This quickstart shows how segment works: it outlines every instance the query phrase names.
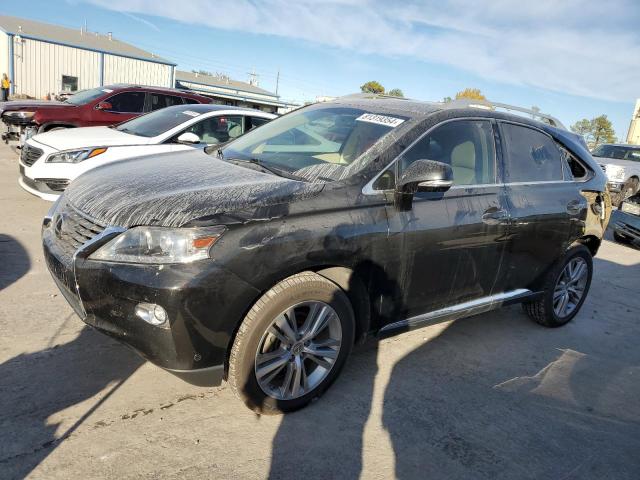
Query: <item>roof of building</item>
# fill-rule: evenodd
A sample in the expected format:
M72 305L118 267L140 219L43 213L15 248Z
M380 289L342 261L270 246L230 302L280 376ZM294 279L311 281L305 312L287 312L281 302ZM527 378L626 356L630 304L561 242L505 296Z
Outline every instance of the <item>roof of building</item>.
M244 92L271 96L275 98L279 98L276 94L245 82L230 79L226 78L224 79L209 75L191 72L176 70L176 81L181 81L205 85L215 87L231 89Z
M119 40L107 34L101 34L80 29L74 29L17 17L0 15L0 29L6 33L15 35L19 34L25 38L29 38L90 50L154 62L172 65L176 64L156 55Z

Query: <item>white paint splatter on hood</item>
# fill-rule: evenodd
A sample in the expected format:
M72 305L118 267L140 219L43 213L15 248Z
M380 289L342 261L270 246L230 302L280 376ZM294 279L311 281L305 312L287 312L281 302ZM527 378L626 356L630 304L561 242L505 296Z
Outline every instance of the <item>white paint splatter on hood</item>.
M323 185L293 180L243 167L220 160L201 151L188 151L134 159L108 165L92 170L76 179L65 192L65 197L75 208L104 224L125 227L141 225L180 226L195 220L253 207L262 207L286 203L315 195L322 190Z

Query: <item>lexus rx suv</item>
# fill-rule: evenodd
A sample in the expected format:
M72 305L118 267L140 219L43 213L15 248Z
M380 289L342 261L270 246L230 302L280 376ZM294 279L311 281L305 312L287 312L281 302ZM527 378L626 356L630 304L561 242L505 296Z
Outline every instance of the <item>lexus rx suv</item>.
M197 385L215 385L225 379L249 408L265 414L299 409L327 390L344 365L354 344L370 336L384 336L436 322L473 315L515 302L522 303L529 316L545 327L560 327L576 317L585 299L592 279L592 257L597 253L612 210L604 174L577 135L541 122L491 110L364 95L304 107L268 123L223 146L208 149L208 156L187 151L116 163L94 169L74 181L44 219L42 234L46 263L61 292L85 323L133 347L147 360Z

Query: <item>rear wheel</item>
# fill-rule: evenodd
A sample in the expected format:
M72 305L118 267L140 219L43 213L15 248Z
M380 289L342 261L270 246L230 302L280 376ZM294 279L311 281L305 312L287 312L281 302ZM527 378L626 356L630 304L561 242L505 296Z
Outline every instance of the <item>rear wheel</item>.
M640 182L638 178L632 177L623 185L620 193L618 207L621 207L621 203L638 192L639 182Z
M549 327L557 327L565 324L575 317L585 300L591 283L593 266L591 252L584 245L578 245L569 250L565 256L548 272L544 282L543 295L536 301L524 303L523 308L530 317L539 324Z
M275 285L256 302L243 321L234 341L229 360L229 382L235 392L249 408L257 412L268 414L292 411L303 407L323 393L338 375L350 352L354 341L355 320L350 303L344 292L335 284L323 277L312 272L304 272L288 278Z

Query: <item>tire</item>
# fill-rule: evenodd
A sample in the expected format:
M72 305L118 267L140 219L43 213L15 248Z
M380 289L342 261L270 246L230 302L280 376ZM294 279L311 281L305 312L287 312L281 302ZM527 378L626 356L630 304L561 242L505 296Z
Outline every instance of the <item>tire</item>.
M613 234L614 240L619 243L623 243L625 244L630 243L629 239L626 237L614 231Z
M582 306L588 294L592 278L593 268L593 263L590 251L584 245L576 245L569 250L549 271L546 275L543 286L543 295L535 301L523 303L523 309L535 322L547 327L558 327L564 325L573 319ZM583 289L580 297L576 302L575 294L570 293L570 289L577 290L577 285L565 288L562 279L570 262L574 265L583 265L586 269L584 278L579 283ZM567 307L573 306L570 311L565 311L565 314L559 313L554 306L554 297L558 291L564 291L568 298ZM556 303L557 307L562 306Z
M302 272L281 281L264 294L252 307L241 324L234 340L229 359L228 381L236 395L253 411L263 414L273 414L289 412L302 408L324 393L338 375L349 355L354 342L355 322L353 311L347 296L337 285L325 278L312 272ZM325 325L314 334L314 318ZM315 355L308 353L313 350L323 354ZM272 380L268 380L272 374L277 376Z
M628 198L634 195L638 190L639 182L639 178L630 178L622 187L620 192L619 201L617 206L620 208L623 202Z

